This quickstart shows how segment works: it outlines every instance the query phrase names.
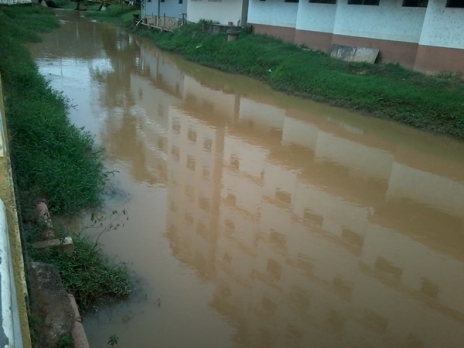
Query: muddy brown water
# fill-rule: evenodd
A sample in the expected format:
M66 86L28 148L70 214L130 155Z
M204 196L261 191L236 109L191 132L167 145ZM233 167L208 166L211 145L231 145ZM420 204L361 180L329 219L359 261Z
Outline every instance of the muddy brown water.
M157 50L152 44L114 28L90 21L73 12L60 12L64 25L31 49L43 74L75 104L70 113L71 122L92 132L108 152L108 168L115 171L116 195L107 201L107 209L127 210L128 221L124 215L118 221L125 226L101 235L100 240L106 253L128 263L138 278L136 296L125 302L105 308L85 318L85 327L92 347L106 347L109 335L118 334L121 347L464 347L464 144L366 116L278 93L255 81L201 67ZM101 231L91 228L86 232L96 238Z

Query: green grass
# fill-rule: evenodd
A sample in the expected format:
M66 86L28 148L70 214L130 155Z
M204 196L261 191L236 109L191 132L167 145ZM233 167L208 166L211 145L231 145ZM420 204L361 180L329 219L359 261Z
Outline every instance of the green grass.
M133 7L114 5L110 5L106 11L87 11L85 16L96 19L102 22L106 22L118 24L129 25L133 22L133 14L140 14L140 10Z
M244 74L266 82L274 88L287 93L373 114L378 117L394 120L420 129L449 135L459 138L464 138L464 82L459 76L451 74L442 74L432 77L405 69L395 64L375 64L349 63L334 59L321 52L311 50L267 36L242 33L239 40L232 42L227 42L225 34L210 35L204 32L203 27L205 23L184 25L173 33L162 33L144 28L137 28L138 33L153 40L162 49L180 54L188 60L228 72Z
M55 230L59 239L71 235L73 239L74 248L74 252L70 253L66 253L59 249L48 248L48 249L37 250L31 247L32 243L39 240L43 229L36 225L27 235L28 254L34 261L38 261L54 265L58 270L62 279L66 291L73 294L79 307L81 314L96 307L102 302L110 298L125 298L132 292L132 284L129 275L129 271L124 263L117 262L107 257L100 248L99 244L91 240L90 238L79 233L71 233L62 227Z
M68 102L61 94L53 90L45 79L40 74L29 52L21 43L28 41L40 41L38 33L49 31L59 26L58 20L51 11L37 7L5 8L0 6L0 52L4 52L0 61L0 70L2 77L9 130L13 165L17 180L21 209L25 213L34 206L34 201L40 198L47 198L52 213L71 215L77 214L84 209L97 207L102 203L101 194L107 182L108 173L105 172L102 160L102 150L95 145L93 137L87 132L72 125L67 118Z
M46 198L52 213L70 217L75 216L84 210L101 206L103 194L107 188L109 173L105 171L103 163L103 150L96 145L92 136L87 132L71 124L67 116L69 103L60 93L52 89L49 83L40 74L29 52L22 43L40 41L40 33L51 31L59 26L59 22L52 11L41 7L22 6L18 7L0 7L0 68L10 140L11 158L19 196L19 202L22 220L29 220L38 199ZM35 250L30 245L40 237L41 226L36 225L31 228L26 238L27 260L40 261L52 264L57 267L67 291L73 293L82 311L86 310L108 297L118 298L127 296L131 290L131 283L126 265L112 261L104 255L99 245L80 234L72 234L75 250L71 255L57 249ZM70 234L63 229L57 229L58 238ZM37 325L31 325L32 331L39 330Z

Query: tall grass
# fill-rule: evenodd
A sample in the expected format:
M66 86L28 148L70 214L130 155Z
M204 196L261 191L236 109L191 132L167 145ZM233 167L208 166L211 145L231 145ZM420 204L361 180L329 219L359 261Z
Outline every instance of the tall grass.
M41 226L37 226L29 231L27 237L28 253L30 257L36 261L52 264L58 269L66 291L73 294L76 300L82 314L89 310L93 309L99 304L109 298L125 298L131 293L132 289L131 281L128 275L128 269L124 263L115 262L104 254L99 244L94 242L88 237L81 234L73 234L73 238L74 252L70 253L63 252L62 250L53 248L38 250L31 247L32 243L40 239L42 232ZM70 233L64 228L60 226L56 229L57 237L62 238L66 237Z
M90 11L86 12L86 16L97 19L100 21L105 22L116 23L126 25L130 25L133 21L133 14L140 14L140 10L133 7L124 6L118 5L112 5L108 7L106 11Z
M227 42L225 34L210 35L204 32L204 23L186 25L171 33L163 33L138 27L138 33L151 39L162 49L178 53L189 60L224 71L242 74L257 78L284 92L366 112L425 130L446 134L459 138L464 138L464 81L454 75L444 74L432 77L405 69L395 64L375 64L349 63L334 59L321 52L311 50L267 36L242 33L237 41Z
M34 208L36 200L40 198L47 199L52 212L62 215L74 216L83 210L100 206L109 175L104 169L102 149L97 147L92 136L87 132L71 124L67 116L68 102L61 94L51 88L49 84L40 74L28 50L23 46L24 42L41 40L38 33L49 31L59 26L59 22L52 11L38 7L0 7L0 65L10 138L12 164L17 182L23 221L28 219L27 212ZM37 241L42 231L40 226L33 226L26 239L28 254L32 260L50 263L57 267L67 291L74 294L79 305L84 311L105 297L123 297L131 292L131 283L128 272L124 264L116 263L104 256L99 246L80 234L73 235L75 250L71 255L58 250L34 250L30 244ZM68 234L63 228L56 231L61 238Z
M8 124L9 128L13 167L16 175L21 206L25 212L37 198L47 198L52 212L60 214L73 215L85 209L99 206L101 202L101 195L107 181L107 175L102 164L102 150L96 146L92 137L89 133L72 125L67 118L68 102L62 95L51 88L49 84L40 74L28 51L21 43L40 40L38 33L51 30L59 26L58 20L51 11L38 7L0 8L0 71L2 75Z

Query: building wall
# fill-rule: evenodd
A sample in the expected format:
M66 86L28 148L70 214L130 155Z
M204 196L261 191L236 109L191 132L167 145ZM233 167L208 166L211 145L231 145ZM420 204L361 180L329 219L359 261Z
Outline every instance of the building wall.
M275 36L287 41L293 41L295 36L295 31L298 9L298 3L287 3L282 0L268 0L264 1L256 0L250 0L249 4L248 23L253 24L255 33L260 34L265 34Z
M187 0L166 0L160 3L160 16L173 17L178 18L182 18L181 13L187 13ZM158 0L152 0L145 3L145 9L142 8L142 16L158 16ZM182 1L182 3L178 2Z
M425 17L423 29L421 34L419 44L426 46L436 46L440 47L464 49L464 37L462 34L464 30L464 10L461 8L446 8L446 0L432 0L429 3Z
M318 4L301 1L299 4L296 27L295 42L299 44L304 44L310 47L325 51L330 50L332 39L332 35L334 27L337 6L334 4Z
M420 71L431 72L439 70L458 71L464 71L464 37L462 33L464 29L464 10L461 8L446 8L446 0L432 0L429 3L425 17L423 28L419 43L420 45L417 54L415 65L415 69Z
M213 1L209 0L188 0L187 9L187 19L193 22L197 22L202 19L214 21L224 25L227 25L229 21L237 24L241 17L242 1L240 0L217 0Z
M384 40L418 43L420 37L425 14L426 8L420 8L402 7L402 0L380 0L379 6L348 5L347 0L341 0L337 5L337 11L333 33L336 35L341 35Z
M337 44L376 48L380 50L380 56L382 61L389 62L402 62L406 67L413 68L416 57L417 45L421 34L426 8L414 8L402 6L402 0L381 0L378 6L371 6L349 5L346 0L338 2L336 17L334 27L332 44Z
M287 3L282 0L268 0L264 1L254 0L250 0L249 5L249 10L248 19L249 23L260 24L283 27L295 28L296 24L298 9L298 3Z
M380 50L380 60L386 62L398 62L406 67L425 72L431 72L443 70L456 71L464 71L464 38L461 34L464 28L464 11L459 8L446 8L446 0L430 0L427 8L417 7L402 7L402 0L380 0L379 6L348 5L348 0L341 0L334 4L316 4L301 0L299 4L287 3L282 0L251 0L249 10L249 23L253 24L255 33L271 35L306 46L328 52L333 44L376 48Z

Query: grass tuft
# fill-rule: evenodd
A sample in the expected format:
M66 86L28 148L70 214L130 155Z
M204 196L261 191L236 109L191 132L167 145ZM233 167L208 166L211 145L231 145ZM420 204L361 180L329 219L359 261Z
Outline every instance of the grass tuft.
M32 243L39 240L42 233L40 226L35 226L32 230L28 232L27 241L29 255L33 260L54 265L58 270L62 279L66 291L73 294L81 312L83 313L94 308L103 301L109 298L125 298L132 292L132 286L127 267L124 263L116 262L105 255L99 245L88 237L79 233L71 234L64 228L57 228L57 238L63 238L69 235L73 237L74 252L70 253L64 252L58 248L52 248L37 250L31 247Z

